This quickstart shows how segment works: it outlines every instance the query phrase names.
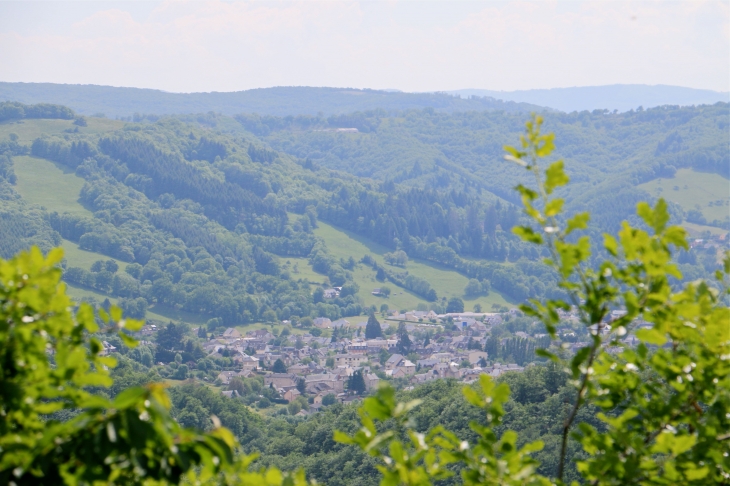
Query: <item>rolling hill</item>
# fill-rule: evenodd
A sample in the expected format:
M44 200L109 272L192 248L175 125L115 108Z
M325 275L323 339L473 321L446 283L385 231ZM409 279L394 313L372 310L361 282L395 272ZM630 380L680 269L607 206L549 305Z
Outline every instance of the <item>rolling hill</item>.
M710 104L730 101L730 93L665 85L607 85L599 86L575 87L510 91L498 91L478 89L467 89L448 91L448 93L464 97L491 97L496 99L535 104L566 112L601 110L606 109L610 111L617 110L621 112L632 110L642 107L646 109L666 105L684 106Z
M532 111L544 111L542 107L527 103L505 102L491 98L465 99L443 93L406 93L345 88L307 87L279 87L233 92L187 93L171 93L158 90L90 85L71 85L44 83L14 83L0 82L0 101L14 101L27 104L52 103L67 106L84 115L103 114L108 117L131 117L137 114L185 114L214 112L229 115L241 113L258 113L264 115L286 116L291 115L329 115L378 109L385 111L427 108L449 112L455 111L494 110L528 113Z
M0 191L2 206L0 249L6 255L35 242L45 249L62 244L67 249L66 278L80 297L114 298L133 315L153 314L216 326L271 322L310 315L334 318L361 316L385 303L400 310L423 306L442 312L451 298L461 298L467 310L478 304L484 309L559 294L554 275L538 262L544 255L516 238L509 229L522 220L511 188L524 177L520 170L500 160L502 145L516 141L526 115L503 112L440 113L426 108L396 112L372 111L333 116L287 117L240 115L234 118L215 114L146 118L134 123L83 116L52 106L32 107L8 103L0 106ZM707 107L661 108L625 114L591 113L549 115L547 128L555 131L573 183L564 193L571 208L593 211L592 232L611 231L633 214L635 203L671 190L675 220L694 226L711 223L714 232L730 224L722 215L729 197L721 195L728 165L728 149L722 138L728 127L728 104ZM468 299L463 292L471 278L490 291ZM318 287L342 286L341 297L325 299L316 297ZM386 253L407 252L408 262L400 268L386 263ZM690 274L698 278L716 264L702 260ZM372 290L385 284L393 291L388 299L372 295ZM91 264L110 258L120 262L112 271ZM705 220L692 220L697 203ZM356 131L336 132L342 125L361 127Z

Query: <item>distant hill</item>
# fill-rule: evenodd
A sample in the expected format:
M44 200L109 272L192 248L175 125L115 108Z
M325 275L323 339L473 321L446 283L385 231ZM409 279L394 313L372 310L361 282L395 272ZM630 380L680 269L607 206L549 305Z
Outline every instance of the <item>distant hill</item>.
M507 102L489 98L467 99L443 93L410 93L342 88L295 87L279 87L233 92L187 93L170 93L158 90L90 85L75 85L44 83L12 83L0 82L0 101L14 101L28 104L43 103L53 103L67 106L82 114L89 115L101 113L108 117L128 117L134 114L179 114L202 113L212 111L226 115L245 113L280 116L295 115L330 115L377 109L394 110L431 108L443 112L498 110L509 112L545 111L543 107L525 103Z
M608 85L598 86L510 91L498 91L478 89L465 89L446 92L466 98L473 96L482 97L486 96L502 100L534 104L548 107L567 112L600 109L627 111L640 107L647 108L666 105L688 106L692 105L711 104L721 101L726 102L730 101L730 93L663 85Z

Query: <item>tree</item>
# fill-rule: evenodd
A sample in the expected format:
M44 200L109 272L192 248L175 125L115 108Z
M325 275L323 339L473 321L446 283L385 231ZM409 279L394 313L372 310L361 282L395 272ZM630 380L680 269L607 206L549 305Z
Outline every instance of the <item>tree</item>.
M453 297L448 302L446 310L447 313L460 313L464 312L464 304L461 298Z
M379 295L383 296L383 297L387 298L389 297L391 293L391 289L387 286L381 286Z
M171 322L170 321L165 328L158 332L156 341L158 345L167 350L175 350L182 349L184 333L182 327Z
M273 363L272 370L275 373L285 373L287 372L287 368L284 362L279 358Z
M207 333L205 327L201 325L201 327L200 325L197 332L197 336L202 339L207 339Z
M118 263L114 260L113 259L109 259L104 262L104 264L105 270L113 274L117 272L119 268L119 267Z
M335 359L332 357L328 357L325 362L325 366L331 369L333 369L335 365Z
M331 393L329 393L322 398L322 404L323 406L327 406L335 404L337 400L335 395Z
M365 331L365 339L374 339L383 336L381 326L374 313L370 313L366 326Z
M474 297L478 296L482 294L482 286L478 279L471 278L468 282L464 290L464 294L468 297Z
M366 391L366 385L361 370L356 370L348 379L348 392L359 395Z
M296 389L302 394L300 395L305 395L306 393L306 382L304 378L300 378L297 380Z
M412 343L409 336L404 322L400 322L398 326L397 335L398 342L397 346L401 354L406 355L410 352L410 350Z

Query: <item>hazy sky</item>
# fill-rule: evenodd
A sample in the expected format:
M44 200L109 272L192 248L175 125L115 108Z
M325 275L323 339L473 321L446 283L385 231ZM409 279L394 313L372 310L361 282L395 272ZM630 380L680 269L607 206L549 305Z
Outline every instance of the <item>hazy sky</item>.
M505 90L628 83L666 84L726 91L730 90L730 1L563 1L366 1L232 2L228 1L100 2L93 1L11 2L0 0L0 81L75 83L156 88L171 91L229 91L283 85L329 86L424 91L476 88Z

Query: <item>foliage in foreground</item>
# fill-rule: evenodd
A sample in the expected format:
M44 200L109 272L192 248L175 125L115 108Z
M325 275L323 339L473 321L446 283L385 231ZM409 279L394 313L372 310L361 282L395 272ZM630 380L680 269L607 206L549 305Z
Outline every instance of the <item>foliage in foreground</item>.
M111 401L97 391L112 384L108 369L117 363L113 357L103 355L103 345L99 337L105 333L117 333L129 347L137 344L125 331L140 329L142 322L123 319L118 307L96 313L88 304L81 304L74 313L73 304L60 281L62 250L52 250L45 259L39 249L34 248L8 261L0 261L0 441L0 481L4 484L94 484L179 483L186 475L204 480L232 467L246 467L253 457L235 458L235 439L229 431L220 426L205 434L180 427L169 415L170 401L164 389L158 385L127 389ZM50 419L49 415L63 411L80 412L66 422ZM272 478L281 480L281 474L274 470ZM262 473L254 476L262 480Z
M624 224L617 238L605 234L603 246L611 257L594 270L587 265L592 250L588 236L575 237L574 232L586 229L590 215L584 212L567 219L562 214L563 201L553 196L555 189L568 183L562 161L553 162L543 173L538 162L553 151L553 135L540 135L541 118L535 117L529 122L519 148L507 147L507 158L535 174L536 188L519 187L526 213L535 221L536 227L517 227L515 232L526 241L548 247L551 257L545 262L561 274L561 286L568 298L523 306L524 312L541 319L554 340L559 319L558 311L577 307L582 323L591 330L592 342L569 358L543 350L541 355L563 365L577 387L573 409L565 420L558 478L551 480L535 473L536 463L529 454L544 447L540 440L517 449L517 434L509 430L498 439L491 428L499 424L509 391L505 385L495 386L488 377L481 377L479 393L467 387L464 395L473 405L483 408L487 425L474 422L471 426L480 439L470 445L438 426L424 435L408 428L407 412L419 403L395 403L391 392L385 391L366 401L361 411L363 428L353 436L338 434L338 440L358 445L382 460L383 484L425 484L453 474L453 465L459 466L464 484L543 484L562 483L568 437L572 432L589 457L578 462L578 470L590 484L728 484L730 478L730 309L722 304L720 291L703 281L690 283L676 293L672 288L672 278L681 279L681 274L672 259L671 248L688 248L683 228L667 226L669 216L665 202L660 199L654 208L641 202L636 210L649 231ZM600 408L601 431L587 424L574 424L578 411L589 403ZM392 431L378 433L375 421L394 420L407 432L407 440ZM641 343L634 349L626 347L618 338L634 331ZM730 255L716 278L727 293L727 275L730 271ZM626 309L623 316L609 324L608 318L612 309ZM637 328L642 319L647 325Z
M530 121L520 149L509 148L509 159L535 173L536 188L519 187L527 213L537 225L516 230L525 241L546 246L552 257L546 262L561 275L561 287L568 299L528 305L522 310L541 319L554 339L559 310L575 306L593 341L573 356L542 351L543 355L564 367L575 385L574 407L564 422L561 460L557 478L550 479L537 474L538 462L530 455L544 446L539 440L518 449L516 432L494 433L503 416L509 388L482 376L478 389L464 388L465 398L484 412L484 421L470 424L478 439L470 444L441 426L419 434L408 417L419 402L397 403L393 391L386 388L364 402L361 412L362 428L352 436L337 432L336 440L357 445L378 460L383 484L427 484L459 473L464 484L562 484L568 436L572 433L589 456L577 466L589 484L728 484L730 475L730 310L721 303L730 271L730 255L716 276L722 292L705 282L693 282L676 291L671 284L682 277L671 258L671 249L687 247L683 229L667 226L670 217L662 200L653 208L642 202L637 210L647 229L624 225L617 237L606 235L602 247L612 256L595 269L589 267L590 238L573 234L587 227L588 213L564 218L561 201L552 194L569 181L559 160L542 172L538 161L552 152L552 135L540 135L540 118ZM138 329L140 322L123 320L118 308L95 315L92 307L82 304L75 312L60 280L60 250L45 257L36 249L0 263L0 475L6 484L179 483L184 477L194 482L222 482L228 484L303 484L304 473L284 477L277 469L250 473L252 456L236 455L235 438L221 426L204 435L181 427L169 415L168 397L160 387L131 388L110 401L97 391L112 384L107 370L116 360L103 355L99 333L117 332L130 347L136 344L124 331ZM573 422L587 404L600 408L601 429ZM641 342L637 348L627 348L617 338L634 331ZM47 417L63 410L79 412L65 423ZM625 309L627 314L610 323L607 318L612 309Z

